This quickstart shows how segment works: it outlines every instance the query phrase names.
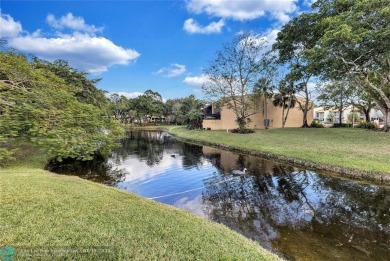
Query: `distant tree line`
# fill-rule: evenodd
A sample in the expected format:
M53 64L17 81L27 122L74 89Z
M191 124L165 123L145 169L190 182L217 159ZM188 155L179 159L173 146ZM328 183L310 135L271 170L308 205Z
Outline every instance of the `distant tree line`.
M205 104L203 101L196 99L194 95L191 95L185 98L180 98L170 99L164 102L160 94L151 90L147 90L141 95L135 98L128 98L122 95L114 94L116 93L110 95L111 105L110 107L115 119L125 124L147 124L153 122L160 122L172 124L185 125L190 129L202 128L203 111Z

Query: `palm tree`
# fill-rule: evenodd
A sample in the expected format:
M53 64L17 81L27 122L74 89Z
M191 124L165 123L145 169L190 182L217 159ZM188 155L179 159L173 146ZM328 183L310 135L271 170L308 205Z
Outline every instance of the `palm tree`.
M264 119L268 119L267 110L267 100L273 96L273 89L275 88L272 84L271 80L268 79L264 77L261 77L257 82L254 87L254 94L262 97L262 99L264 103L263 111ZM268 129L268 126L269 125L265 124L265 129Z
M297 101L293 84L292 82L288 87L285 82L281 82L279 86L278 93L273 96L273 101L272 101L274 106L277 106L282 108L282 127L284 127L286 123L290 109L295 107Z
M201 128L202 126L203 112L204 103L199 100L196 99L194 95L190 95L189 97L184 98L182 104L181 108L183 120L187 125L187 128L192 129Z

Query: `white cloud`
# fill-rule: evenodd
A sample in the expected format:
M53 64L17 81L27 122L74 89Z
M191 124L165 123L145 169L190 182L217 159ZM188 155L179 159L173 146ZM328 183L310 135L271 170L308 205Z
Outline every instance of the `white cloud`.
M122 47L115 44L107 38L95 36L93 33L97 32L101 29L85 24L84 19L80 17L75 17L69 13L67 16L63 16L61 19L57 20L49 15L48 20L57 27L67 28L77 30L71 34L58 33L56 37L45 37L41 36L41 30L39 29L32 33L24 32L21 35L22 29L20 22L15 22L11 16L7 15L1 15L1 36L6 37L9 47L15 48L21 51L32 53L42 59L51 61L59 59L67 60L71 66L85 71L91 73L98 74L108 70L109 67L115 65L125 65L139 57L141 55L135 50Z
M277 36L277 35L280 31L280 29L269 29L269 30L265 32L264 36L263 36L267 43L266 45L267 45L266 49L269 50L271 49L273 44L276 42Z
M167 78L171 78L179 76L185 73L186 71L186 67L187 66L175 63L173 64L171 64L170 67L164 67L158 70L156 73L157 74Z
M67 15L61 17L61 18L57 19L54 15L50 14L47 16L46 21L49 25L57 29L63 29L67 28L75 31L91 33L101 32L104 29L101 27L95 27L94 25L90 25L86 24L83 17L79 17L73 16L72 12L67 14Z
M0 37L15 37L19 35L22 31L22 26L20 22L16 21L10 16L5 14L1 14L0 19Z
M108 67L118 64L125 65L141 55L136 51L132 49L126 49L120 46L118 46L108 39L101 37L97 37L84 34L75 34L73 35L62 35L62 37L54 38L49 38L29 36L22 36L9 39L9 45L20 50L33 53L39 57L51 61L61 59L68 60L71 66L84 70L91 73L98 74L107 71Z
M286 16L296 11L298 8L296 4L297 0L278 0L236 1L208 0L189 0L187 3L187 8L189 11L197 14L204 13L217 17L228 18L241 21L248 20L252 20L263 16L268 13L272 15L276 18L286 20Z
M202 75L190 77L186 77L183 81L183 83L189 86L195 87L200 89L204 85L208 83L210 83L210 81L206 75L202 74Z
M217 22L212 22L208 25L206 26L202 26L197 23L194 19L190 18L184 22L183 29L189 33L194 34L198 33L199 34L206 34L221 33L222 29L225 24L224 20L222 19L221 19Z
M138 98L136 97L140 96L144 94L141 92L112 92L114 93L110 93L109 92L108 97L112 94L118 94L120 96L125 96L127 98Z

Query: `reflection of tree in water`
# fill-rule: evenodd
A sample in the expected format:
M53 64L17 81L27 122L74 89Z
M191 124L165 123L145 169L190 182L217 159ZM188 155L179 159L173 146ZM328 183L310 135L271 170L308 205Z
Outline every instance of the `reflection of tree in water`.
M128 132L126 137L120 141L121 147L117 148L112 154L112 158L116 164L118 164L126 159L129 155L135 156L146 162L148 166L152 166L160 164L165 154L171 153L172 157L181 156L182 158L182 163L185 168L196 166L201 162L203 154L202 151L202 146L187 144L189 143L178 142L176 139L165 132L159 131L144 131L140 130L138 131L134 131Z
M120 182L124 180L125 176L125 172L121 170L114 169L112 165L107 162L107 159L99 155L95 155L93 160L84 161L67 158L60 162L52 160L47 164L46 169L55 173L78 176L82 178L91 180L108 185L113 186Z
M121 147L117 148L113 153L112 158L117 164L125 159L130 155L135 155L147 163L148 166L153 166L160 163L163 157L164 153L164 149L169 149L174 142L170 136L166 132L158 131L132 131L128 132L126 137L120 141Z
M202 161L203 153L202 146L194 145L186 143L180 143L180 151L179 153L183 156L182 159L182 163L184 168L190 168L194 166L196 166Z
M269 241L277 238L279 229L301 230L321 237L321 239L334 246L338 244L350 247L355 252L357 248L361 252L367 249L376 249L369 255L376 258L390 255L390 190L372 185L365 185L328 176L324 176L303 170L297 170L292 167L282 165L269 161L248 156L240 156L236 159L240 168L246 167L252 175L244 177L236 177L231 181L223 183L217 183L227 177L223 175L216 175L206 181L206 187L203 193L204 212L210 219L222 223L251 238L260 241L266 247L270 247Z

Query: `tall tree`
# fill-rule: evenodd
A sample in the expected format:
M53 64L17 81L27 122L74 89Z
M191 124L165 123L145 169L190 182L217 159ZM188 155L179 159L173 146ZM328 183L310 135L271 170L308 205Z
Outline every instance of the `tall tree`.
M90 103L80 101L77 96L82 87L70 84L47 68L38 66L24 55L14 51L8 51L0 53L0 135L0 139L9 143L15 137L24 138L35 143L39 146L46 149L52 157L64 158L68 157L84 159L90 159L94 153L107 151L115 145L117 139L124 129L108 115L106 110ZM4 149L0 153L4 154Z
M363 89L359 89L356 94L356 98L353 102L353 106L359 109L359 111L365 115L365 120L366 122L370 122L370 114L371 110L378 106L377 105L375 102L375 100L372 95L373 94L368 93Z
M274 106L277 106L282 108L282 127L285 127L285 125L287 121L290 109L295 107L297 100L295 96L295 90L292 82L291 81L288 85L285 81L281 81L278 88L277 92L273 97L273 101Z
M162 116L164 112L164 106L163 102L162 97L158 92L155 92L149 89L150 90L145 91L144 94L134 99L133 103L134 107L134 109L140 121L142 117L146 117L148 119L152 116Z
M345 110L353 104L354 91L354 87L346 81L338 81L336 82L328 83L322 86L318 86L319 95L317 98L321 106L322 106L326 109L333 109L338 111L339 117L339 124L342 125L342 115Z
M293 81L297 87L297 91L303 98L304 100L296 99L300 109L303 113L303 122L302 127L308 127L308 119L307 115L314 105L311 101L311 96L312 92L309 88L308 84L315 74L317 68L314 62L309 62L307 57L305 51L310 50L315 47L316 43L321 35L321 24L317 24L317 14L313 13L310 14L304 13L296 17L283 26L282 30L278 34L276 41L273 46L273 49L278 52L278 63L286 65L289 67L290 71L286 78L287 81Z
M125 96L114 93L110 95L111 105L112 106L110 106L116 120L118 120L124 123L125 123L127 114L130 109L129 106L129 101Z
M308 51L307 54L310 60L318 64L321 69L321 74L328 79L338 79L348 77L362 88L373 94L376 102L385 116L385 129L389 130L390 118L390 13L390 0L356 0L352 1L340 0L318 0L313 5L314 10L318 15L317 23L323 25L323 34L316 43L315 47Z
M164 104L164 116L169 119L169 122L176 123L174 124L178 123L178 116L182 114L181 113L180 108L183 101L183 99L181 98L178 98L174 99L168 99Z
M253 89L253 93L257 96L261 97L262 107L261 109L264 115L264 119L268 121L268 112L267 108L268 104L267 104L269 99L272 98L275 87L275 83L277 80L278 73L277 68L277 64L273 61L275 61L275 57L271 51L262 56L261 62L262 70L262 75L255 84ZM268 123L265 122L265 129L268 129Z
M181 116L178 116L187 124L187 128L192 129L197 129L202 127L203 112L204 104L203 102L197 99L194 95L191 95L185 98L184 98L180 106Z
M242 34L234 38L232 42L225 45L221 51L217 52L216 58L212 61L210 66L203 71L209 81L203 85L203 91L212 98L220 100L221 104L234 112L236 116L236 121L240 130L245 129L250 120L249 116L259 112L259 108L257 100L253 94L253 88L258 79L261 78L262 67L259 61L260 56L265 47L266 41L262 38L249 34Z
M73 68L69 65L67 61L63 60L57 60L52 63L44 60L39 59L34 57L32 66L37 69L41 68L49 71L65 81L66 84L74 86L78 88L78 91L74 94L80 102L91 104L105 110L109 113L109 99L105 96L105 92L97 88L96 84L100 82L101 78L91 79L88 78L88 73Z

